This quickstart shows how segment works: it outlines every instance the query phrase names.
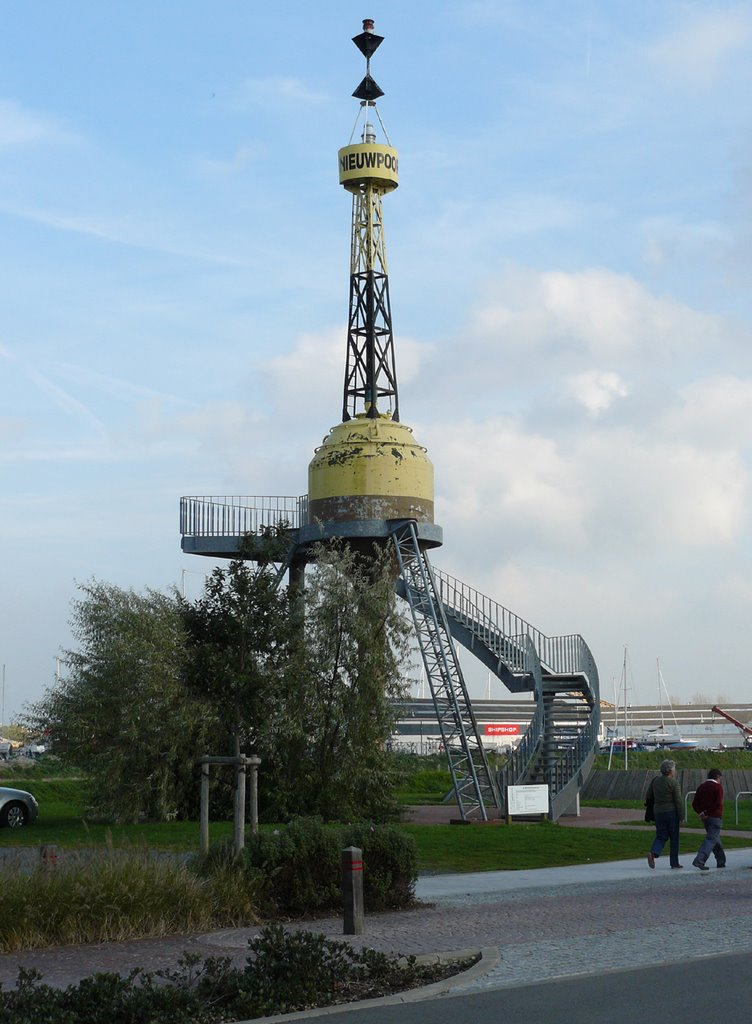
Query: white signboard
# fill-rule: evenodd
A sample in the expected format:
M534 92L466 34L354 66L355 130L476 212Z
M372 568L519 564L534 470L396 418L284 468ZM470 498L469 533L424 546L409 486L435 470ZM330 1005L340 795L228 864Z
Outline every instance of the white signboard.
M507 786L507 813L512 816L517 815L548 814L549 808L549 787L545 785L527 785L523 786Z

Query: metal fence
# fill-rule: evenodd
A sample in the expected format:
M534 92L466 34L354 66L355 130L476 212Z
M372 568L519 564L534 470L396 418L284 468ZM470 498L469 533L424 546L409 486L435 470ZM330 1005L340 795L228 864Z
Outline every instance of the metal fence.
M218 537L222 536L239 537L249 533L260 533L264 528L285 525L295 529L308 523L308 496L187 496L180 499L180 530L182 536L203 537Z

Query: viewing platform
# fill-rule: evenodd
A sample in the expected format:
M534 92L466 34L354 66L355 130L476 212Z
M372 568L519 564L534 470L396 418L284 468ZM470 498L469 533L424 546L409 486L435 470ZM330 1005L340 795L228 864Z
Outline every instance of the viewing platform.
M296 496L185 496L180 499L180 521L181 547L184 553L220 558L253 557L254 539L269 529L283 528L289 536L291 546L302 551L319 541L341 538L353 542L367 538L388 540L390 536L389 520L365 520L320 522L312 519L309 512L308 495ZM416 523L418 538L424 548L440 547L443 541L443 529L434 523Z

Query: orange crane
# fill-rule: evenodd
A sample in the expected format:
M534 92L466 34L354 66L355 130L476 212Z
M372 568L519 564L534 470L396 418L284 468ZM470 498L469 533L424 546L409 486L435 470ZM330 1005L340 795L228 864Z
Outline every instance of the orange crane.
M717 706L712 706L711 711L720 715L737 727L741 732L744 739L745 748L752 749L752 727L746 725L741 722Z

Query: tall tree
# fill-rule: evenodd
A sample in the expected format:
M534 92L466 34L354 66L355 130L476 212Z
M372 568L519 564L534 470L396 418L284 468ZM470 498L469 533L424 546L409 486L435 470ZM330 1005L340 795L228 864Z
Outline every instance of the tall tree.
M321 546L303 595L278 588L274 567L237 560L211 574L201 598L193 604L152 591L139 594L95 581L82 586L71 615L77 649L67 652L65 677L26 715L30 727L51 729L57 749L91 774L96 809L122 819L194 814L197 801L196 758L203 754L255 753L261 757L261 809L267 819L284 820L296 814L317 814L327 819L385 818L393 808L387 747L393 724L393 699L402 695L401 679L408 660L407 625L397 610L393 588L394 569L389 552L376 549L366 558L343 545Z
M78 647L63 653L65 670L55 687L48 690L41 701L27 710L27 722L33 729L49 728L57 751L88 772L91 780L91 797L94 810L123 820L160 819L172 814L188 815L195 804L194 764L196 752L206 741L207 724L199 704L186 693L182 678L185 655L185 636L179 598L150 590L140 594L94 580L79 587L80 596L72 603L71 626Z
M237 755L242 751L264 753L269 751L270 724L276 703L284 700L284 681L294 655L290 599L286 589L279 590L273 567L234 560L226 569L218 568L207 579L203 596L193 604L183 604L183 613L188 645L188 657L185 663L185 677L191 691L206 707L214 722L213 732L225 752Z
M393 782L387 748L394 722L394 700L405 695L403 680L409 660L408 625L396 606L392 551L375 547L367 557L341 544L321 548L306 588L305 647L308 698L305 703L306 739L299 766L300 803L308 813L318 813L326 819L383 818L393 811Z

